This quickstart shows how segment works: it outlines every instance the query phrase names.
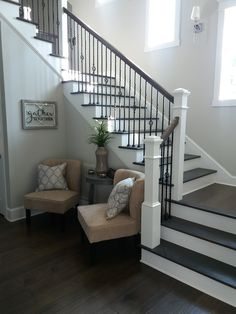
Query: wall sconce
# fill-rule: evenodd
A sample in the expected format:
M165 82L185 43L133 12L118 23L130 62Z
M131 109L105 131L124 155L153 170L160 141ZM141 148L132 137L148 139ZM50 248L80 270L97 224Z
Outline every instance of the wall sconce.
M192 10L191 16L191 20L194 21L193 29L194 33L199 33L203 31L203 23L199 22L200 20L200 7L198 6L194 6Z

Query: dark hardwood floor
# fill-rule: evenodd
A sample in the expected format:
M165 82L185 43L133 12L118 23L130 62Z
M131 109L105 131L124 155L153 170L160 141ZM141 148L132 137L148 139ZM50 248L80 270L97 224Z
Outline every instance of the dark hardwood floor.
M64 233L60 231L60 220L52 219L46 214L33 217L31 233L27 234L24 221L9 223L0 217L0 314L15 313L97 313L109 314L114 313L200 313L235 313L235 309L190 287L144 265L138 261L138 253L134 246L132 241L115 241L101 245L98 249L98 255L96 265L91 267L88 262L88 243L81 243L79 228L76 218L75 213L71 213L68 218L67 228Z

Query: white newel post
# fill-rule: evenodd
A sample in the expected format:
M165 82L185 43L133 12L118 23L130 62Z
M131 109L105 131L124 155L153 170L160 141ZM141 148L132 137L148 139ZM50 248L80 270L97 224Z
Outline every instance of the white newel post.
M145 139L145 190L144 201L142 206L141 225L141 241L142 245L150 248L154 248L160 244L161 217L161 205L159 201L159 195L160 161L161 156L160 149L160 144L162 143L162 139L157 136L150 136Z
M181 200L183 195L183 179L184 165L185 143L186 127L187 111L188 107L187 105L188 101L188 97L191 93L189 91L181 88L174 90L174 100L173 113L173 117L179 117L179 122L174 132L173 155L172 181L173 185L174 185L172 195L172 199L177 200Z

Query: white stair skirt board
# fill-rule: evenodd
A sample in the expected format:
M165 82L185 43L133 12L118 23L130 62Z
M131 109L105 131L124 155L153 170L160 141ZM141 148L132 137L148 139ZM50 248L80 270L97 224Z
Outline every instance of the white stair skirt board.
M164 258L143 249L142 250L142 255L141 262L153 268L174 278L207 294L229 304L236 307L236 290L230 287L220 283L219 282L200 274L187 268L177 264Z
M211 227L220 230L234 234L236 234L236 219L224 216L209 212L193 208L190 207L172 203L171 211L172 215L173 216L194 222L202 225Z
M193 154L201 155L201 164L206 168L218 170L215 176L216 183L227 184L236 186L236 176L232 176L228 171L209 155L206 151L190 138L186 135L186 143L185 148L187 152L191 152Z
M210 257L220 261L236 267L236 251L220 245L189 235L185 233L180 232L164 226L161 226L161 238L165 240L194 251Z
M201 177L197 179L192 180L185 183L184 182L183 189L183 195L187 194L202 188L207 186L216 182L216 173L212 173L214 174L211 174Z

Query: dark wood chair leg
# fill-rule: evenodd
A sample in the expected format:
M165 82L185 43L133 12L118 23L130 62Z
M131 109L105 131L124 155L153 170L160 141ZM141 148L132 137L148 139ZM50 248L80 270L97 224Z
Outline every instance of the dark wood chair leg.
M96 258L96 243L91 243L90 246L90 264L91 266L95 264Z
M65 232L66 224L66 214L62 214L61 217L61 231L64 232Z
M26 217L26 224L28 228L30 228L31 222L31 210L29 209L25 209Z

